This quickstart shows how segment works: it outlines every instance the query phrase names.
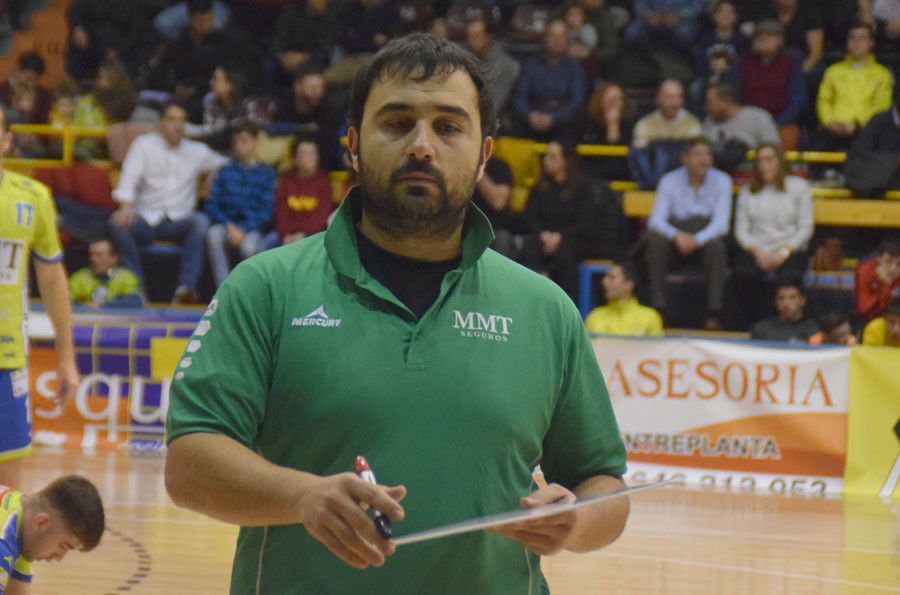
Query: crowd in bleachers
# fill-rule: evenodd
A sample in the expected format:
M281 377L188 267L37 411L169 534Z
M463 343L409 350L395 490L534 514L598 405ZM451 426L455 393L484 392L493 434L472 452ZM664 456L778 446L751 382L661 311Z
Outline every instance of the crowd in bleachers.
M134 131L155 130L130 141L108 201L84 201L72 196L74 186L53 185L64 233L83 243L112 238L108 251L135 274L143 295L159 296L143 266L147 250L162 240L182 248L174 302L205 301L237 260L324 229L336 201L326 171L348 169L342 143L351 80L362 64L392 38L419 29L453 38L483 59L493 79L500 135L549 142L523 211L511 208L513 173L503 159L491 159L474 197L496 228L495 249L552 278L575 299L578 289L578 262L589 257L623 261L624 275L668 322L666 282L674 264L693 260L706 271L705 328L720 329L725 307L740 310L738 327L755 329L774 312L784 286L804 277L815 242L810 184L848 185L857 195L880 196L900 182L900 115L893 102L893 67L900 62L900 0L575 0L528 3L517 0L187 0L72 0L68 7L69 34L64 77L50 90L37 85L45 64L38 53L24 52L0 94L9 122L110 127L125 122ZM879 272L857 280L856 291L883 294L876 308L857 295L857 312L816 312L824 322L790 338L823 342L844 318L858 326L880 316L900 294L900 273L882 258L900 258L889 241L875 261ZM625 218L609 180L629 180L657 194L653 212L642 235ZM848 151L846 169L825 163L794 172L784 157L784 150ZM20 133L13 151L20 157L58 157L59 141ZM111 139L81 138L74 149L79 161L118 159ZM583 160L574 150L577 143L628 146L627 156ZM861 257L876 246L869 237L856 246ZM105 303L88 291L80 292L82 303ZM735 305L726 304L726 282L734 285ZM203 187L206 200L194 205Z

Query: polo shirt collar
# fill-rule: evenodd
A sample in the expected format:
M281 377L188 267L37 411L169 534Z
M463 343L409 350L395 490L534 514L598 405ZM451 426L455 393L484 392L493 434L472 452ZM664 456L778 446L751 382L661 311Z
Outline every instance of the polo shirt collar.
M358 281L363 269L360 259L355 230L356 222L361 218L361 190L359 186L353 186L338 209L331 225L326 232L324 242L329 259L337 272ZM462 257L457 271L465 271L473 267L494 239L494 235L488 219L475 205L469 203L465 217L462 241Z

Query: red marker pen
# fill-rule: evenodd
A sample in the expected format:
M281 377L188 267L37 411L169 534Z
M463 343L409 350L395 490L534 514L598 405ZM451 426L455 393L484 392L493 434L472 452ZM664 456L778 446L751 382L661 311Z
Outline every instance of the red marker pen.
M372 518L378 532L381 536L388 540L392 538L392 529L389 519L385 516L374 506L370 506L367 510L368 514ZM372 484L378 484L375 476L364 457L361 455L356 457L355 462L355 468L358 476Z

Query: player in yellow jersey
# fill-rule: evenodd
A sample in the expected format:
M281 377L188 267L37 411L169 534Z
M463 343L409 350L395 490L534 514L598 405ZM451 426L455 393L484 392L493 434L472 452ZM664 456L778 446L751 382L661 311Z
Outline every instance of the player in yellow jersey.
M3 159L12 144L12 133L8 130L5 111L0 107L0 484L19 488L20 460L31 449L31 424L28 400L27 341L26 331L28 272L29 255L33 253L37 284L56 335L56 347L58 359L58 404L64 405L77 388L79 379L75 361L71 329L71 316L66 273L62 263L62 253L57 232L55 207L48 189L36 181L3 168Z
M72 550L90 551L98 545L105 528L105 516L101 499L94 485L83 477L72 475L58 478L38 493L26 494L0 484L0 595L28 595L31 578L31 563L35 561L60 561Z

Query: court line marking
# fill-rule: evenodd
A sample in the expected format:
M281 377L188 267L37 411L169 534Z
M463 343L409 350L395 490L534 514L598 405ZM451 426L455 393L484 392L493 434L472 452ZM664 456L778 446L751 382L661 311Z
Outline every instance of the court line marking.
M900 592L900 587L892 587L883 585L826 577L748 567L737 566L728 564L722 564L665 557L600 551L596 555L607 557L616 557L693 566L715 569L766 575L850 586L867 588L891 592Z

